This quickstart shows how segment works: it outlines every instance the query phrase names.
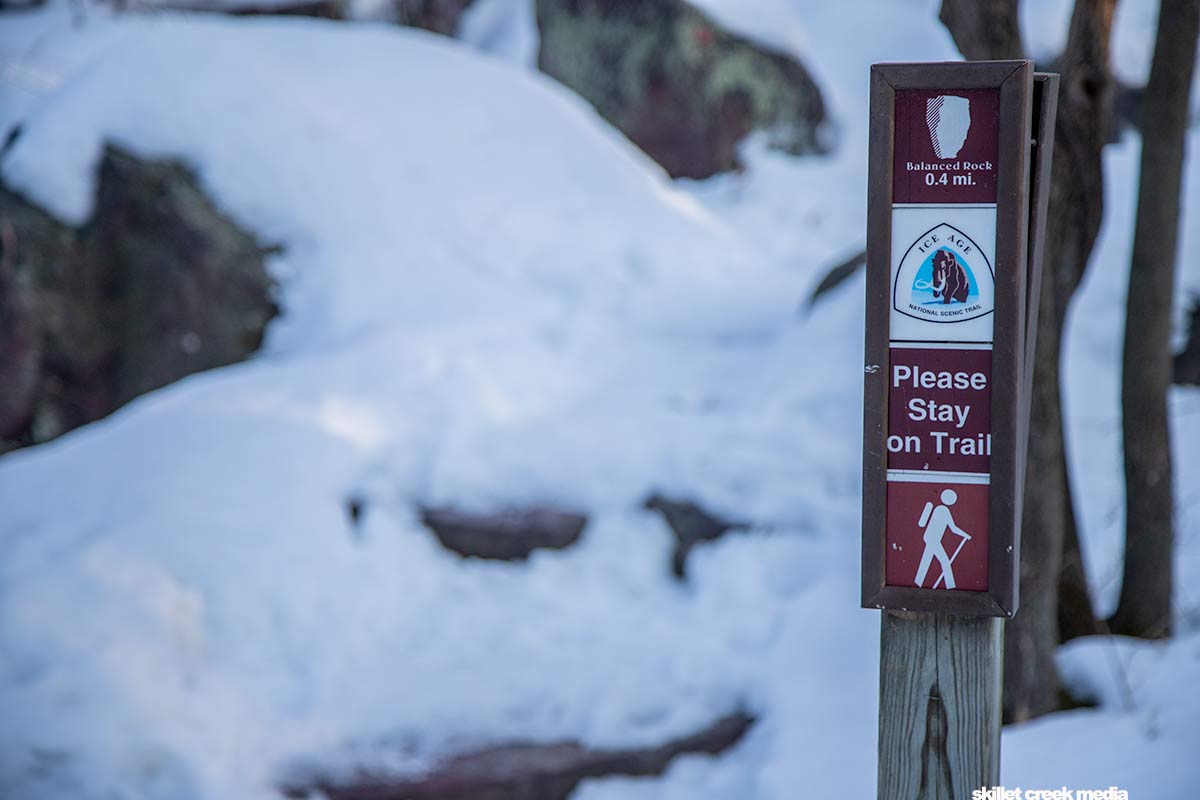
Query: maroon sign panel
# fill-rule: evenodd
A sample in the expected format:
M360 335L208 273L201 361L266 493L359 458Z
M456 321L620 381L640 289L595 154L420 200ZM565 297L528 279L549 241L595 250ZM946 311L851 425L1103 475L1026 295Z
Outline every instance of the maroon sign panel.
M985 474L989 473L992 443L991 424L991 349L933 349L892 347L889 366L888 469L948 471Z
M885 579L888 586L975 591L988 590L988 485L948 482L892 482L887 484L887 509L888 519Z
M995 89L937 90L896 90L895 96L894 171L893 202L906 204L995 203L997 198L999 91Z
M864 377L863 546L862 603L866 608L1011 617L1017 608L1022 426L1027 404L1020 394L1025 372L1029 205L1033 80L1033 62L1021 60L923 64L880 64L872 66Z

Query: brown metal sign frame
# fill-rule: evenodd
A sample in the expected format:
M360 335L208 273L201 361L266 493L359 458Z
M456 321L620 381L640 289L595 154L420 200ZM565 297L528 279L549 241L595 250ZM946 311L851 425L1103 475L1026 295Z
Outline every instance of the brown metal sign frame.
M1029 216L1026 320L1026 334L1022 391L1018 456L1018 490L1022 489L1025 481L1032 391L1036 353L1037 327L1041 295L1044 241L1047 219L1060 75L1053 73L1035 73L1033 99L1033 151ZM1016 515L1019 522L1022 513L1023 495L1019 490ZM1019 554L1021 529L1018 524L1014 551Z
M1033 64L1028 60L933 64L878 64L871 69L864 412L862 607L968 615L1011 617L1018 608L1020 502L1027 414L1023 390L1026 383L1026 330L1028 262L1027 241L1030 213L1031 132L1033 103ZM885 585L890 340L895 92L907 89L999 89L995 264L995 294L991 372L991 429L994 445L991 452L988 521L987 591L954 591Z

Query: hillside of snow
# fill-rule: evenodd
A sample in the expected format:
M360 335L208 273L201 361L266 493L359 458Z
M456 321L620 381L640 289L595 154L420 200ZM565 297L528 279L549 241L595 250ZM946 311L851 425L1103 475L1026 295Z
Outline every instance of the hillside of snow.
M745 174L674 184L576 96L527 68L528 28L466 43L384 25L94 11L76 27L65 4L1 18L0 126L22 128L0 163L2 181L73 225L87 219L103 143L193 164L205 188L237 222L285 248L271 263L285 290L264 351L251 362L191 377L58 440L0 458L0 794L22 800L260 800L296 770L378 764L417 772L445 753L517 738L615 747L659 743L742 707L760 718L744 741L720 758L684 757L662 778L585 782L573 800L773 800L871 796L875 786L879 613L859 609L862 275L800 312L827 265L860 247L864 236L867 66L876 61L956 59L933 3L875 0L857 7L777 0L740 4L707 0L699 5L809 59L836 118L841 143L831 158L794 160L750 142ZM1063 678L1101 704L1005 730L1002 773L1007 786L1125 788L1137 800L1191 800L1200 777L1200 494L1200 392L1176 388L1172 397L1179 506L1178 637L1167 643L1084 640L1062 649ZM1102 613L1116 599L1122 538L1118 371L1139 143L1130 136L1107 151L1108 220L1068 330L1066 404L1082 536ZM532 504L580 509L590 517L580 545L514 565L462 559L443 549L419 521L422 506L491 509ZM694 552L686 585L669 580L671 533L641 502L654 491L693 499L752 526ZM1180 290L1200 289L1200 158L1188 160ZM365 503L357 524L345 512L350 497Z

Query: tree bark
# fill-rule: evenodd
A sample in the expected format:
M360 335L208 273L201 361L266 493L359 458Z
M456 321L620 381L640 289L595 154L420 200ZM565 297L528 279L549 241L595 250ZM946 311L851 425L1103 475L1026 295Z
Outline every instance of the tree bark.
M1005 657L1004 715L1007 721L1023 721L1056 709L1059 701L1053 653L1059 641L1058 595L1068 531L1074 529L1074 513L1066 464L1059 372L1063 327L1068 305L1084 274L1103 216L1103 182L1101 159L1112 88L1108 60L1109 42L1116 0L1076 0L1061 66L1061 82L1048 218L1056 221L1056 233L1046 242L1035 370L1030 429L1039 433L1030 440L1022 527L1021 610L1008 627Z
M1095 624L1077 541L1071 492L1066 463L1059 374L1063 325L1069 302L1081 281L1101 223L1103 208L1102 154L1113 85L1108 66L1108 47L1116 0L1076 0L1067 45L1061 59L1061 79L1048 217L1056 221L1056 229L1045 245L1031 414L1030 437L1022 516L1021 609L1006 630L1003 704L1005 721L1022 721L1058 708L1058 686L1053 657L1062 630L1087 631ZM943 0L940 16L965 57L975 59L1023 58L1016 0ZM1070 616L1060 629L1060 589L1065 591L1062 612Z
M1021 36L1018 13L1019 0L943 0L938 17L948 30L964 58L968 60L1000 60L1025 58Z
M1122 403L1126 503L1123 581L1118 607L1109 625L1115 633L1153 638L1170 634L1173 580L1172 557L1174 544L1173 487L1167 397L1172 371L1170 343L1182 176L1190 93L1200 27L1200 0L1162 0L1150 76L1143 100L1141 125L1142 141L1138 204L1130 274L1123 356Z
M1060 567L1058 590L1058 612L1059 642L1064 643L1078 637L1101 634L1106 631L1096 616L1089 589L1085 565L1082 557L1076 521L1073 511L1068 504L1064 514L1064 536L1062 562ZM1063 490L1069 496L1069 483Z

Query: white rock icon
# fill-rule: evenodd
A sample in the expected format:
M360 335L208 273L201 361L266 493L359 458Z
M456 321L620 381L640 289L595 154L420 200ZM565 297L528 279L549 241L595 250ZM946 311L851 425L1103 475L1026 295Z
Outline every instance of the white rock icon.
M971 124L969 99L951 95L941 95L927 100L927 124L936 156L941 159L956 158L965 141Z

